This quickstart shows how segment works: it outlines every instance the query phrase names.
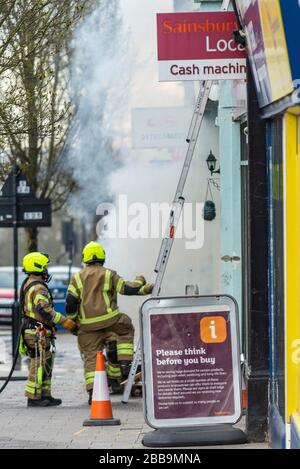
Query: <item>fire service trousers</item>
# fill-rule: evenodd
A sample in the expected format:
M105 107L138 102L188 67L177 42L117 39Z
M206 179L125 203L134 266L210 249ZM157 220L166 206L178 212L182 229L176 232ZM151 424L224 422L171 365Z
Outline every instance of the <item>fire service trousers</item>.
M123 372L124 366L128 370L133 357L133 350L134 328L131 320L128 315L121 313L117 320L112 326L98 330L90 331L82 331L79 327L78 338L78 346L84 362L84 367L86 390L89 391L93 389L97 352L105 349L107 378L121 382L122 379L127 379Z
M51 351L51 346L53 338L49 337L45 337L42 342L39 342L34 330L25 330L24 341L28 349L28 352L30 359L28 380L25 389L25 396L31 399L38 400L51 395L51 384L54 356L54 352Z

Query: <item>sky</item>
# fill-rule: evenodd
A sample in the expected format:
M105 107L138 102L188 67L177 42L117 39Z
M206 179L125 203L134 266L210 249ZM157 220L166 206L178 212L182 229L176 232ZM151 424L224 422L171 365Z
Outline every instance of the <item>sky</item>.
M134 76L134 83L132 91L132 107L140 107L168 105L172 106L181 105L183 98L183 87L177 83L158 83L158 71L156 51L156 13L173 11L173 1L169 0L121 0L121 7L123 10L123 19L129 31L138 56L138 67L135 71Z
M169 0L122 0L111 3L107 0L108 16L99 9L79 28L74 39L75 48L72 83L83 86L81 97L79 118L81 123L81 134L73 149L76 174L83 190L79 195L80 201L84 198L86 205L114 200L117 206L119 196L127 196L129 204L144 204L150 213L152 203L172 203L186 151L186 142L183 136L184 149L180 152L163 148L142 149L132 147L132 129L131 113L134 108L181 107L186 105L185 92L187 87L193 90L190 111L186 116L184 134L187 135L196 99L195 90L199 83L158 82L158 72L156 34L156 13L173 12L173 2ZM218 272L214 267L213 251L218 251L218 231L215 224L219 222L219 216L214 223L206 225L208 245L198 251L185 249L185 240L176 240L172 253L163 291L169 294L184 294L185 285L196 284L201 277L201 293L217 290ZM105 235L100 239L107 253L107 267L112 268L129 280L143 273L150 282L156 277L153 271L161 243L161 239L122 237L112 239ZM206 195L208 174L205 160L210 150L218 154L218 139L213 112L205 120L200 134L199 143L186 186L185 194L187 201L204 203ZM100 144L110 135L118 144L121 160L117 167L111 165L111 154ZM142 299L119 299L122 311L130 313L134 311L137 320L137 305ZM114 13L116 4L120 4L123 27L120 35L116 34L117 24ZM198 208L196 214L197 220L202 219L202 210ZM207 276L207 266L215 271L215 275ZM192 0L188 0L191 12L194 7ZM128 213L130 221L135 215ZM219 195L215 190L215 200ZM206 276L202 273L206 267Z

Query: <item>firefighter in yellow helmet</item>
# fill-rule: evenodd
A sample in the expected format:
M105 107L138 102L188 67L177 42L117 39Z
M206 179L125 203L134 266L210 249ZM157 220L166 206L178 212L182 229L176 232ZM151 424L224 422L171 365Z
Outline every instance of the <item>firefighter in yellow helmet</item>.
M114 271L104 267L105 257L105 251L99 243L90 242L83 249L83 261L87 266L81 271L76 273L71 280L68 290L66 301L66 309L67 317L75 321L78 327L78 345L83 357L86 389L89 394L89 404L91 401L94 379L96 358L97 352L105 347L107 360L107 374L111 392L120 393L121 389L120 382L128 377L133 356L133 347L134 329L131 319L125 314L119 311L117 303L117 294L130 295L146 295L152 292L153 285L146 283L144 276L139 276L132 282L126 281Z
M72 321L54 310L52 296L47 285L51 278L48 272L47 266L49 262L49 255L38 252L32 252L23 257L23 270L27 275L20 289L20 303L23 317L22 324L22 331L19 350L22 355L26 355L30 357L29 375L25 390L25 395L28 399L27 405L30 407L38 407L55 406L61 404L61 399L55 399L51 394L51 382L55 348L54 344L56 328L55 324L59 323L67 330L72 331L76 328L76 324Z

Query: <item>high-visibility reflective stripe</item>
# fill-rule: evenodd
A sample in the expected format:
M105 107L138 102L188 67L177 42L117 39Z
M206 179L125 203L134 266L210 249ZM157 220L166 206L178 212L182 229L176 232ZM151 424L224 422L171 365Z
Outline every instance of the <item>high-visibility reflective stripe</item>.
M117 345L117 352L120 353L127 354L127 352L129 353L133 353L133 345L131 344L119 344L121 345Z
M71 315L69 314L67 314L67 318L70 319L74 320L75 319L77 318L78 313L77 312Z
M40 300L43 301L47 303L49 303L49 298L48 298L45 296L41 294L37 294L35 297L33 302L35 306L37 305Z
M138 292L139 295L146 295L145 290L144 292L145 285L141 287Z
M133 349L121 349L123 350L118 350L118 356L122 355L131 356L133 355Z
M76 272L74 276L75 281L77 286L80 292L82 290L83 286L80 276L79 272Z
M77 298L79 297L77 296L79 296L77 291L75 287L73 285L69 285L68 288L68 290L67 291Z
M107 367L108 370L112 370L114 372L119 372L120 370L120 365L116 365L109 363L108 362Z
M85 375L85 381L86 385L91 384L93 384L94 380L95 372L86 372Z
M36 330L34 329L25 329L24 332L26 334L32 335L36 335ZM48 336L52 335L52 331L48 330L46 330L46 335Z
M132 348L133 350L133 343L131 342L127 342L129 343L121 342L123 343L118 343L117 345L117 349L126 348Z
M32 386L26 385L25 389L29 392L35 392L35 391L40 389L40 386L36 385L38 386Z
M36 383L32 381L27 381L26 386L33 387L34 389L37 385L38 388L40 386Z
M107 269L106 268L105 274L104 287L104 291L108 291L110 286L111 271Z
M113 365L109 364L107 367L107 374L112 377L117 378L121 377L121 370L119 366L115 367Z
M41 388L33 388L26 386L25 389L25 391L29 393L34 395L37 394L41 394Z
M108 377L117 378L121 378L122 374L121 376L121 370L116 370L108 369L107 372Z
M94 374L91 374L91 376L85 376L85 380L94 379Z
M90 376L92 377L86 377L85 380L87 382L92 382L94 380L94 376Z
M118 378L121 377L121 372L120 370L116 370L108 369L107 371L107 375L110 377Z
M24 333L32 335L36 335L36 330L30 329L25 329Z
M141 280L136 279L135 278L134 283L136 283L142 286L144 285L144 282Z
M112 373L109 371L108 370L107 375L108 377L113 379L117 379L121 378L121 373L117 374Z
M25 389L25 391L31 394L41 394L41 388L33 388L26 386Z
M112 273L108 268L105 272L103 291L102 290L103 297L106 307L107 313L102 315L91 318L87 318L81 301L80 308L80 320L79 318L81 324L93 324L111 319L112 318L119 314L119 309L112 310L109 296L107 292L111 289L111 279ZM78 271L74 277L77 286L80 291L81 299L84 297L83 285Z
M83 318L85 318L85 314L84 309L81 301L80 306L80 314L81 318L85 319Z
M31 295L34 291L35 290L35 286L31 286L33 287L29 288L27 296L27 304L26 302L27 311L30 317L35 318L35 313L34 315L33 307L31 299Z
M107 313L111 313L112 311L112 310L110 306L110 300L108 295L106 291L103 291L103 297L106 305Z
M80 277L80 273L78 272L76 272L74 276L75 281L78 289L80 292L80 297L78 297L82 300L84 296L84 294L83 285ZM80 314L81 318L85 318L85 314L82 302L81 300L80 307Z
M112 318L118 315L119 313L119 309L117 309L109 313L103 315L92 318L80 318L80 323L83 324L93 324L98 322L102 322Z
M93 384L94 382L94 376L93 378L89 378L85 380L85 384L88 385L89 384Z
M109 296L107 292L108 291L110 290L110 284L111 276L112 272L111 271L107 269L105 272L105 276L103 290L103 297L106 305L107 313L110 314L113 312L111 308Z
M26 382L25 391L31 394L41 394L41 385L37 383L30 381Z
M125 284L125 280L121 278L120 277L117 283L116 290L119 294L121 292L124 284Z
M62 315L60 313L56 312L54 316L53 321L55 323L59 323L62 317Z

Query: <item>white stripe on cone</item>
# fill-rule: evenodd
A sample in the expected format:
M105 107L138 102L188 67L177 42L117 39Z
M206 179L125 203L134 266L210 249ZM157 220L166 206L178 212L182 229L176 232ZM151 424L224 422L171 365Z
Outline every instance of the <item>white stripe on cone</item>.
M92 399L96 401L109 401L110 399L107 380L106 371L95 371L94 383L93 388L93 394Z

